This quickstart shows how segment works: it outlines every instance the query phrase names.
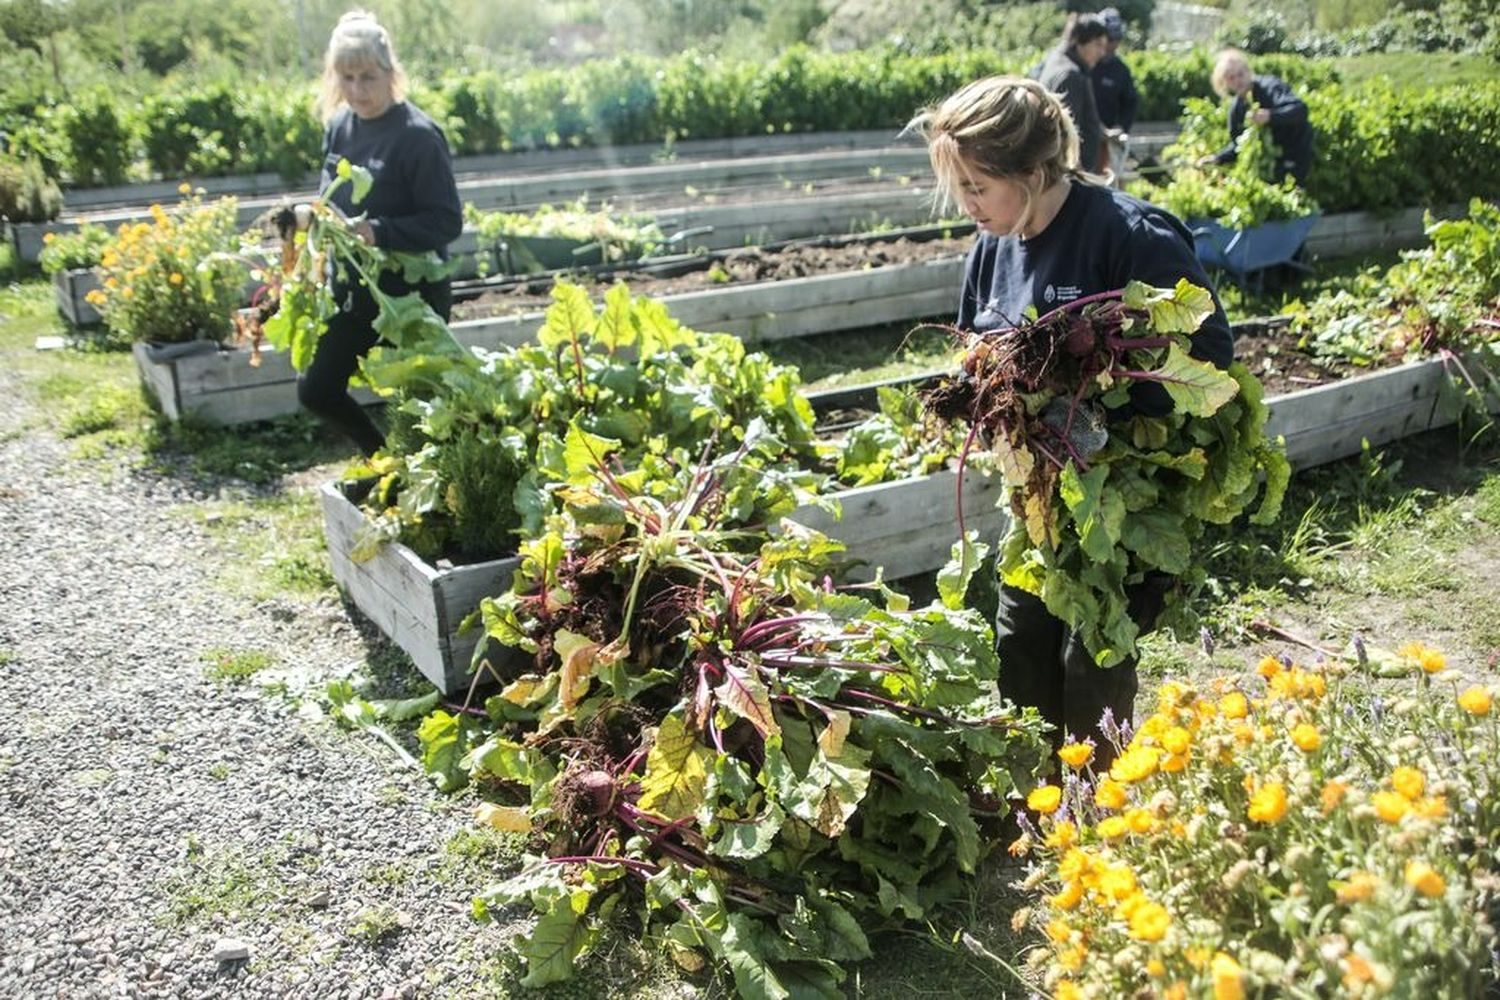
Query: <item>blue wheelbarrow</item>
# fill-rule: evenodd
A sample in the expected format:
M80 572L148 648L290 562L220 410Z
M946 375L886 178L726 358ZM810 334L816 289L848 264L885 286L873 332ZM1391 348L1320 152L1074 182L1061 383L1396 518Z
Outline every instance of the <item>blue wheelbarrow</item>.
M1194 237L1196 256L1207 267L1217 267L1228 273L1243 290L1250 278L1272 267L1286 265L1305 272L1311 269L1295 258L1320 215L1316 213L1301 218L1267 223L1247 229L1230 229L1209 220L1193 220L1188 225Z

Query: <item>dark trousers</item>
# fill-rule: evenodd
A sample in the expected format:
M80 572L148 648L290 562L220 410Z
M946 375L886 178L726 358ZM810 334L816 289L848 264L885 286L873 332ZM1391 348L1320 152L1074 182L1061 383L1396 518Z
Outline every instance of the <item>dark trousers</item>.
M360 361L380 339L372 326L379 310L373 296L363 287L335 287L335 300L341 302L341 308L329 321L308 368L298 378L298 397L302 406L351 439L366 456L373 455L384 444L384 436L364 408L349 395L348 384ZM416 286L424 299L446 322L451 312L451 285L444 281ZM381 289L389 294L401 294L406 290L395 273L382 276ZM387 277L396 279L387 288Z
M1110 668L1099 668L1074 631L1047 610L1042 600L1026 591L1001 585L996 616L996 647L1000 662L1000 693L1020 706L1032 706L1055 728L1051 736L1054 746L1062 746L1065 734L1072 738L1093 737L1096 742L1095 767L1105 767L1114 754L1098 727L1106 708L1118 724L1131 720L1138 686L1137 658L1132 657ZM1175 580L1163 574L1153 574L1127 591L1129 615L1145 632L1155 625Z

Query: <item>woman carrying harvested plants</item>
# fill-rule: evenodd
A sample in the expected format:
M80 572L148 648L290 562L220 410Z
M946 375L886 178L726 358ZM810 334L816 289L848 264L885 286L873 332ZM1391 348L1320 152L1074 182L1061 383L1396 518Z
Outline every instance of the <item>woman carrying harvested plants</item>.
M1068 369L1075 382L1095 377L1111 342L1118 343L1119 326L1092 326L1093 305L1133 282L1172 289L1182 278L1204 289L1212 288L1194 253L1192 237L1176 218L1141 200L1099 184L1080 168L1076 127L1056 96L1034 80L995 76L972 83L916 117L910 126L925 137L941 195L961 205L980 230L967 260L957 322L964 335L979 334L968 365L992 347L1010 351L1014 368L988 368L994 389L1012 399L1040 388L1028 383L1028 371ZM1131 718L1137 685L1135 655L1101 658L1033 592L1003 584L996 621L1001 693L1018 704L1033 706L1056 728L1054 736L1096 734L1106 710L1118 721ZM1136 414L1159 417L1173 412L1173 399L1158 382L1137 381L1114 409L1086 406L1041 413L1041 419L1058 425L1046 448L1083 469L1109 438L1107 428ZM1207 318L1191 339L1190 355L1221 370L1232 363L1233 343L1226 317L1216 298L1202 302ZM1152 574L1126 589L1130 616L1143 631L1152 626L1174 581L1168 575Z
M406 79L387 31L366 11L345 13L332 32L325 59L321 103L326 123L320 189L326 190L338 179L340 161L368 170L374 182L356 207L352 185L340 184L329 199L347 216L362 215L353 230L367 244L386 250L421 253L433 250L446 260L448 244L462 233L462 209L453 175L449 148L441 130L427 115L405 99ZM383 444L383 436L364 409L348 394L348 383L363 356L380 340L373 326L378 310L375 300L356 278L335 268L332 291L338 310L330 319L309 367L299 378L298 393L302 405L351 438L369 456ZM452 300L448 280L407 282L399 270L385 270L379 281L380 290L395 296L416 290L446 320Z
M1245 53L1235 49L1226 49L1217 56L1211 79L1214 90L1222 97L1234 97L1229 112L1229 143L1219 151L1203 158L1199 165L1232 163L1236 160L1247 116L1254 127L1269 127L1272 138L1279 150L1274 180L1278 183L1290 175L1298 185L1305 185L1311 167L1313 151L1313 133L1306 104L1280 78L1270 75L1254 75Z

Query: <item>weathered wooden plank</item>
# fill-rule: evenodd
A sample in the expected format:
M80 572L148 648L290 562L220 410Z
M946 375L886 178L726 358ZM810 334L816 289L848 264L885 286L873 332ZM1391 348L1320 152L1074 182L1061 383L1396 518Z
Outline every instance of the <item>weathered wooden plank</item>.
M1267 434L1285 436L1288 460L1299 469L1360 453L1363 440L1375 446L1437 426L1442 413L1437 402L1447 378L1441 360L1419 362L1270 399Z
M103 286L98 275L93 269L70 269L57 272L53 275L54 294L59 310L69 322L76 326L96 325L102 317L93 304L87 301L88 293Z
M300 407L296 392L297 375L284 351L262 350L260 366L251 367L249 348L221 350L162 360L152 354L148 346L136 344L133 351L143 380L167 417L174 420L189 416L208 423L227 425L266 420L296 412ZM352 387L351 393L362 405L380 402L377 396L365 386Z

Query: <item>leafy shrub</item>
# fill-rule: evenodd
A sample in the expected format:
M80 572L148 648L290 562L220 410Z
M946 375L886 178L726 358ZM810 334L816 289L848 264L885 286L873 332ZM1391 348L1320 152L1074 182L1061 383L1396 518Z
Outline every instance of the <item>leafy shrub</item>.
M241 111L242 90L227 84L216 84L178 93L171 92L148 95L141 105L139 121L148 160L152 168L164 177L177 177L189 174L208 176L234 173L244 157L247 123Z
M322 128L312 109L312 92L308 89L284 91L254 90L246 96L243 109L245 143L249 169L274 172L289 182L302 180L319 167Z
M81 185L122 183L134 158L131 132L119 110L110 91L97 88L60 109L61 124L67 139L69 170L73 183Z
M606 260L615 261L635 259L652 253L665 242L665 236L652 217L633 213L615 213L607 201L597 209L590 209L585 197L558 209L544 204L531 213L485 212L466 205L466 220L477 228L480 249L494 248L508 236L529 236L575 240L585 245L598 244Z
M0 158L0 216L13 223L44 222L57 218L62 206L62 194L56 182L46 175L40 161L32 156L19 161L8 158Z
M1303 346L1317 355L1338 357L1357 364L1425 355L1441 349L1464 351L1500 341L1500 206L1474 198L1469 205L1469 218L1439 221L1427 218L1428 247L1403 253L1401 261L1382 273L1372 271L1360 277L1355 288L1322 295L1297 314L1297 327L1303 334Z
M1300 218L1317 211L1317 204L1289 177L1278 183L1272 181L1277 153L1267 129L1250 125L1241 137L1236 162L1228 167L1187 167L1174 172L1167 184L1158 188L1144 181L1133 183L1131 191L1165 209L1185 221L1212 220L1230 229L1248 229L1270 222Z
M109 230L102 226L85 223L72 232L60 233L48 232L43 237L44 247L39 256L38 262L44 273L50 276L62 271L95 267L100 263L105 249L112 240Z
M132 341L171 343L197 339L224 340L231 331L233 312L242 299L249 269L239 256L239 240L235 229L236 201L231 197L204 204L200 192L167 210L156 204L151 207L152 221L122 225L103 252L99 268L104 287L88 294L111 331Z
M1399 995L1478 996L1493 936L1480 917L1494 890L1495 837L1500 828L1494 752L1500 741L1491 685L1471 685L1448 667L1442 653L1411 642L1394 652L1368 651L1369 672L1350 659L1306 669L1268 656L1253 674L1219 679L1199 687L1168 681L1160 690L1156 712L1116 740L1121 753L1103 775L1087 764L1097 748L1075 743L1059 751L1068 768L1062 780L1033 790L1027 802L1042 815L1040 830L1023 838L1016 850L1039 849L1035 879L1049 894L1032 917L1048 937L1046 983L1053 996L1375 996L1399 986ZM1370 672L1405 676L1389 691Z

